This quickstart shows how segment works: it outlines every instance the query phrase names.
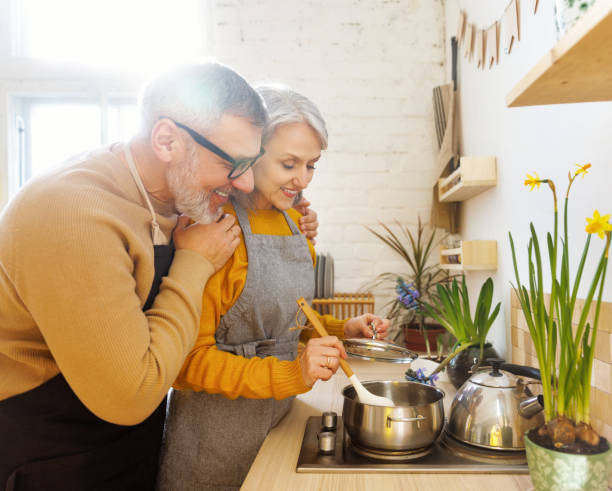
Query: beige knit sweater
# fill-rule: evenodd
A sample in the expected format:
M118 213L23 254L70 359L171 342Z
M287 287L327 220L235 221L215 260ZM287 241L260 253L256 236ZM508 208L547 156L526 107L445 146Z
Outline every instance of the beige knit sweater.
M142 308L147 298L154 274L153 249L150 228L151 216L126 165L107 147L78 158L44 176L31 181L6 207L0 216L0 400L31 390L61 372L82 402L99 417L117 424L135 424L143 420L155 409L174 381L197 336L204 286L214 270L212 264L196 253L188 250L177 250L170 270L151 309L143 313ZM171 207L152 198L158 221L166 237L170 238L176 219Z

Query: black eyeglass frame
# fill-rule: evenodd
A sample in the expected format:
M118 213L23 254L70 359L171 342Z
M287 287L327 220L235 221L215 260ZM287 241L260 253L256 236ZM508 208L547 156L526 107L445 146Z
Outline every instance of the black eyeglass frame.
M178 127L186 131L197 143L228 162L233 166L227 177L232 180L238 178L249 170L265 152L264 147L261 148L259 153L255 158L251 158L236 160L220 148L205 137L189 127L183 124L168 118Z

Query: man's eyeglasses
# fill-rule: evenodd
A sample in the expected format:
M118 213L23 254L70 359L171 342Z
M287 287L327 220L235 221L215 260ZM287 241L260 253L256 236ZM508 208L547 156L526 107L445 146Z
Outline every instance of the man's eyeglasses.
M228 179L236 179L248 171L264 153L265 151L262 147L259 153L255 158L235 159L221 149L209 140L203 136L187 126L172 120L176 125L178 127L184 130L199 144L223 159L232 164L232 168L228 175Z

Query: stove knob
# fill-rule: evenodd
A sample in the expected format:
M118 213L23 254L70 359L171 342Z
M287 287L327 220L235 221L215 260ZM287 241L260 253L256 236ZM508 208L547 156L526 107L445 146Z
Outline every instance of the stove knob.
M325 454L327 455L335 453L335 447L336 433L327 431L322 431L317 434L318 442L318 449L320 454Z
M337 425L337 414L334 412L324 412L322 415L322 426L323 430L328 431L336 431Z

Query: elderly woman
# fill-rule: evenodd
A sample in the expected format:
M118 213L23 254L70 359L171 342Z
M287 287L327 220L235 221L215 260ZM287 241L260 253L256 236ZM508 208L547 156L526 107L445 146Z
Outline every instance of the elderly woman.
M311 181L322 150L327 147L327 132L324 120L315 105L308 99L288 89L279 87L259 87L259 91L268 106L269 120L263 135L264 154L254 167L255 192L234 201L225 211L236 215L242 231L241 243L225 266L209 279L205 289L199 336L175 383L167 420L165 441L158 485L162 489L237 489L245 477L265 437L287 412L295 395L308 391L318 379L328 380L338 369L338 357L347 357L338 337L372 337L371 322L376 323L378 334L385 336L390 321L368 314L344 321L324 315L321 320L333 336L309 339L302 353L297 358L300 330L289 329L296 324L296 299L303 296L311 302L314 290L314 248L299 231L297 225L300 215L292 208L296 199Z

